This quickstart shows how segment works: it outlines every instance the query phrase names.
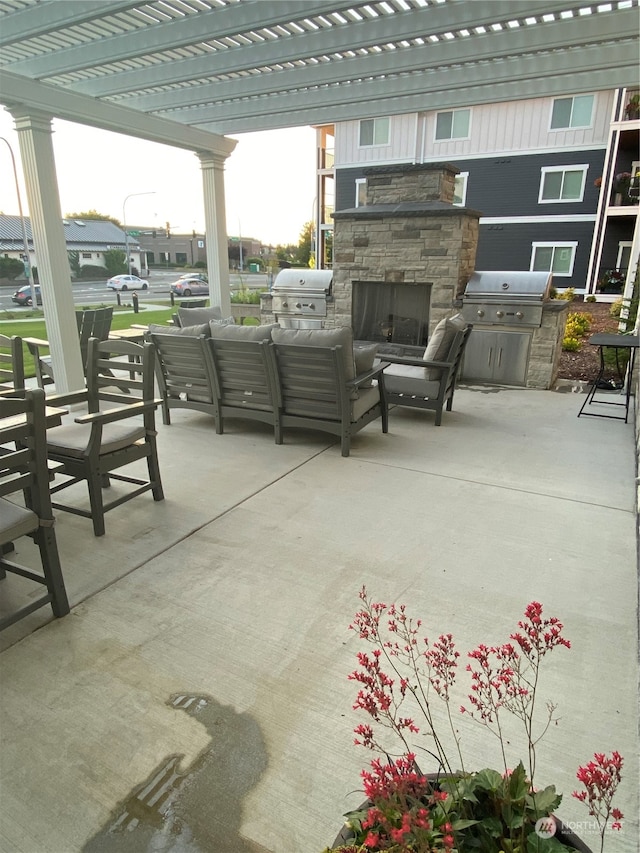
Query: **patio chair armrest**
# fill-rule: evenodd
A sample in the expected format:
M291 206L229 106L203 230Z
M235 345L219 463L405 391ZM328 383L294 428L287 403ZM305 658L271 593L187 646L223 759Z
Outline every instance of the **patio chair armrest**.
M22 339L32 353L34 349L36 350L42 347L50 348L50 345L48 340L31 337L25 337Z
M388 365L385 357L384 361L365 372L355 377L354 379L347 382L348 387L355 388L376 378L381 374Z
M88 398L88 393L86 389L70 392L63 394L56 394L47 396L46 401L47 405L58 408L64 408L76 404L86 402Z
M79 424L105 424L115 422L129 418L137 414L142 414L148 411L152 411L162 404L162 399L153 399L145 402L141 401L112 409L99 412L85 414L77 417L73 420Z
M430 361L426 361L421 358L415 358L400 356L384 355L384 360L389 363L410 366L415 366L429 368L448 368L452 366L452 362Z

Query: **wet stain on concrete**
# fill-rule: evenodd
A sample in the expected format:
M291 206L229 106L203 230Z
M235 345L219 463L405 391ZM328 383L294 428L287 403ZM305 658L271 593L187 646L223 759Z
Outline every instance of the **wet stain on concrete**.
M258 725L249 715L237 713L232 707L222 705L209 696L194 694L175 694L167 703L170 707L181 710L196 718L206 729L210 737L210 745L185 769L181 769L182 754L170 755L114 809L106 825L95 834L82 849L84 853L240 853L271 853L267 849L241 836L240 831L243 799L256 784L267 765L266 750Z

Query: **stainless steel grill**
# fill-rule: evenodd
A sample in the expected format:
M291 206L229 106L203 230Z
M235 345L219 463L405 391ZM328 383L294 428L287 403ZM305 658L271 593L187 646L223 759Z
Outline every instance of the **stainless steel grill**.
M467 284L463 298L462 314L467 322L475 325L485 325L539 327L542 323L543 303L549 299L552 282L552 274L547 272L503 271L478 271L473 273Z
M330 270L283 269L277 276L272 287L272 310L280 327L305 329L322 328L327 314L327 301L330 296L334 273Z

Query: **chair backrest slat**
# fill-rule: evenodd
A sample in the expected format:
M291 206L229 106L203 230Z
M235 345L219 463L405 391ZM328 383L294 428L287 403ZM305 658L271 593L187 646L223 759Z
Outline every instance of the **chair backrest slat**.
M25 386L24 366L23 347L22 338L18 336L11 337L0 334L0 385L7 386L16 390L23 390Z

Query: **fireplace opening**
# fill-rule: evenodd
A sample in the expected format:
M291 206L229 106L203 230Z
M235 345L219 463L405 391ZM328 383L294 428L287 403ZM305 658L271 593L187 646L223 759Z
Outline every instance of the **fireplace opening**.
M352 307L352 322L355 339L381 343L392 343L405 345L426 346L428 335L431 284L401 284L382 282L353 282Z

